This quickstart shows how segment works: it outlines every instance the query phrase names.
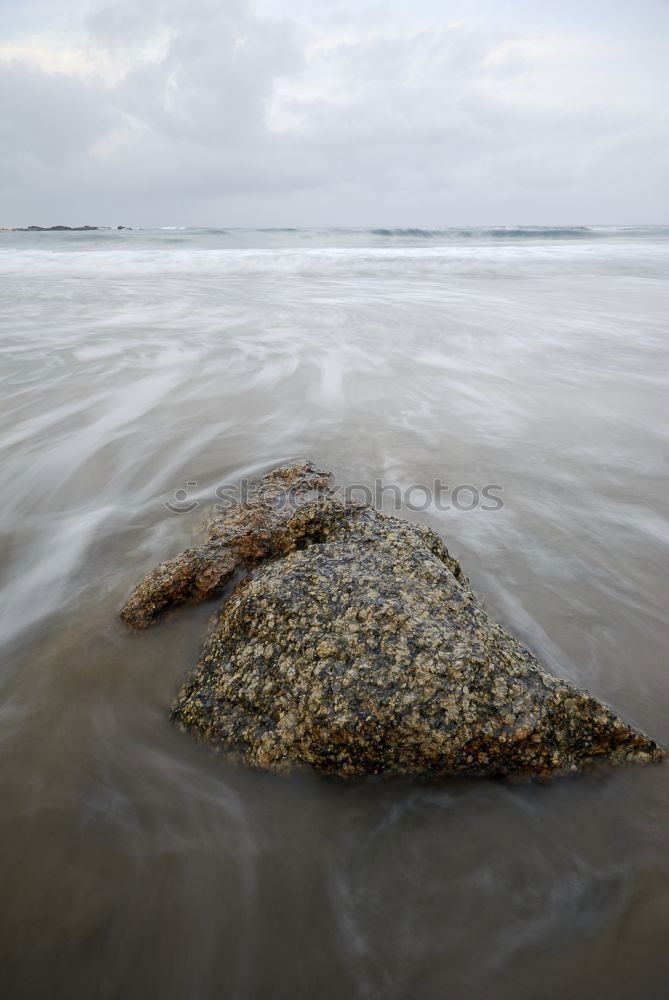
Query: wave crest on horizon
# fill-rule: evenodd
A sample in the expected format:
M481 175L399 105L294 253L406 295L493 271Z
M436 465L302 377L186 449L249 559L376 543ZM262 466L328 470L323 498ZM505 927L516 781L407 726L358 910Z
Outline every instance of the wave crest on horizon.
M566 226L560 227L522 226L509 228L505 227L450 227L442 229L406 228L375 228L368 231L374 235L385 237L397 237L428 238L449 236L458 237L525 238L545 238L578 237L591 234L592 228L585 226Z

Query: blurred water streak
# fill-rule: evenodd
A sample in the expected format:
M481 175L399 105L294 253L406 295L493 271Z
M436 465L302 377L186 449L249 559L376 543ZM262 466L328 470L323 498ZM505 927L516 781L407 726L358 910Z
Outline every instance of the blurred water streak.
M492 782L331 784L303 774L285 781L248 773L206 754L167 722L170 699L196 656L211 606L188 611L144 636L127 635L115 616L128 590L149 568L190 542L217 487L302 455L334 470L340 483L389 483L502 484L505 506L496 512L428 509L418 515L443 535L495 615L559 673L590 689L666 745L669 741L667 549L669 229L547 230L543 231L164 231L55 234L0 233L0 453L2 480L0 643L2 705L0 983L5 996L419 998L661 996L667 976L669 790L664 766L520 788ZM183 488L200 504L192 513L172 514L163 504Z

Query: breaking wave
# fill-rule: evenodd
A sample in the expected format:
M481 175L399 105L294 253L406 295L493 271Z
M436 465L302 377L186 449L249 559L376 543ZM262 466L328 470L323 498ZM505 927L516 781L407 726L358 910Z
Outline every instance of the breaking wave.
M496 228L486 227L459 228L451 227L440 229L408 228L378 228L369 230L373 235L382 237L417 238L429 239L434 237L445 238L534 238L544 239L567 238L577 238L590 235L594 232L590 227L584 226L552 227L532 226L523 226L515 228L501 227Z

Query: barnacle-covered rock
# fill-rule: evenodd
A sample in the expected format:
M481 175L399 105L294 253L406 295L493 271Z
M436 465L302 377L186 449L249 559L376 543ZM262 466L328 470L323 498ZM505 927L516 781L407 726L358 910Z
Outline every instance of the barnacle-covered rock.
M208 538L202 545L185 550L175 558L161 564L136 587L121 611L121 618L131 627L139 629L151 625L173 607L185 603L197 603L223 589L236 569L250 566L266 556L280 554L287 526L300 506L328 490L332 474L318 470L310 463L279 467L263 478L230 510L227 505L207 521ZM294 538L294 530L288 534Z
M145 624L172 603L210 593L239 565L251 569L212 622L201 661L175 700L172 716L204 740L233 751L252 766L280 771L302 763L342 777L377 773L550 775L604 759L614 763L658 760L664 751L587 693L546 673L527 649L489 618L440 538L427 527L386 516L366 505L342 501L329 493L327 475L306 465L275 470L232 515L210 523L210 541L156 570L134 594L123 614L131 624ZM279 503L273 485L289 491Z

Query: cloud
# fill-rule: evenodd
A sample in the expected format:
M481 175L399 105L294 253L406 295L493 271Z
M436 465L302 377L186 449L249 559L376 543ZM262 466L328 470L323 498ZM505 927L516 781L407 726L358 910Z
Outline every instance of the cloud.
M344 3L299 5L255 7L235 0L119 0L113 3L92 3L43 38L26 35L0 49L0 92L5 111L0 126L0 191L14 212L2 224L50 221L55 191L63 208L88 221L116 222L263 225L582 221L663 221L666 204L667 114L662 104L667 72L657 45L641 49L639 36L595 34L573 19L541 33L533 24L449 15L449 4L412 16L389 5L387 18L371 5L363 14Z
M47 73L22 62L12 65L0 65L0 89L3 111L0 121L0 149L5 157L17 156L42 162L48 167L86 152L101 137L108 133L117 117L117 111L106 88L94 85L83 87L78 79L62 73Z

